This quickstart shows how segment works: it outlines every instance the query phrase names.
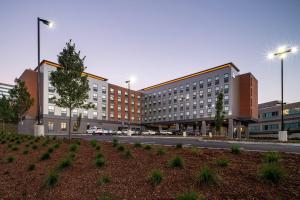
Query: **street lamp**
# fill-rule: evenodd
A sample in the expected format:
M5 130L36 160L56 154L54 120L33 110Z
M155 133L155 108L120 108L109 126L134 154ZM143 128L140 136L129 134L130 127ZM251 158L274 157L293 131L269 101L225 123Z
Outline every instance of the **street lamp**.
M288 53L293 53L295 54L298 50L298 48L297 47L293 47L281 46L274 52L272 52L267 55L268 59L272 59L276 57L279 57L281 60L281 131L284 131L284 126L283 109L283 104L284 106L283 97L283 60L286 58Z
M130 94L130 81L132 80L128 80L124 82L127 84L128 84L128 131L130 131L130 119L131 121L130 114L131 110L129 108L130 103L129 102L130 97L131 99Z
M37 24L38 38L38 66L37 83L37 104L38 108L37 109L38 121L38 125L41 125L40 112L40 91L39 87L40 77L39 78L40 74L40 22L41 22L46 25L50 28L52 28L54 24L53 22L48 20L42 19L38 17L37 20Z

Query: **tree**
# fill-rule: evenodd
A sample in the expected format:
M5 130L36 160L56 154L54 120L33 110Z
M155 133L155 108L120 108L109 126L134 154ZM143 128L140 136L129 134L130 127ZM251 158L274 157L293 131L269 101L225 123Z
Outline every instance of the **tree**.
M19 79L16 79L15 82L16 83L14 87L9 92L9 96L8 100L10 105L10 111L12 112L10 115L11 120L14 121L18 122L21 121L24 115L29 109L33 104L34 100L30 95L30 94L27 90L26 85L25 87L25 82Z
M215 125L216 131L218 135L220 134L220 130L223 123L224 118L223 105L223 95L224 97L222 90L218 95L217 99L216 108L215 121Z
M54 87L59 96L58 98L52 98L53 101L57 106L69 109L69 141L71 138L71 131L72 111L76 108L81 108L88 109L93 107L94 105L90 103L86 103L89 97L89 87L87 75L82 74L86 68L84 65L84 61L85 57L81 58L80 55L80 51L76 52L75 45L71 40L66 44L66 46L58 56L58 62L61 66L55 71L51 72L50 79L51 83Z
M11 121L12 117L13 119L13 114L10 104L9 99L6 98L6 96L3 96L0 100L0 119L1 119L5 121Z

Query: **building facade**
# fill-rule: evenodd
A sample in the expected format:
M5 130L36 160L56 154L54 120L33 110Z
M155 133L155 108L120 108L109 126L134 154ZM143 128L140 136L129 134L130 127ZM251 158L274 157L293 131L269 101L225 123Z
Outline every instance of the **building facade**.
M0 97L1 99L4 95L6 98L9 96L9 91L15 86L13 85L12 85L4 83L0 83Z
M279 101L270 101L272 102L268 102L260 104L259 105L259 119L257 123L253 123L249 125L250 134L252 135L267 134L277 134L280 129L281 131L281 102ZM300 133L300 102L295 102L297 103L293 103L285 104L284 107L283 115L284 119L284 130L286 130L290 133Z
M239 70L232 62L224 65L219 66L172 80L142 89L143 94L143 124L147 127L154 127L181 130L189 130L194 133L205 135L210 132L214 133L213 127L218 94L222 91L224 94L224 100L223 104L225 116L224 126L221 131L221 135L226 135L231 137L239 135L241 136L242 132L246 133L247 123L257 120L257 81L251 73L239 75Z
M194 134L198 134L205 135L211 132L215 135L214 126L215 109L218 93L224 92L224 106L225 119L220 134L231 137L239 136L243 133L247 133L248 123L253 122L257 119L257 81L254 76L250 73L239 75L239 70L232 62L172 80L148 87L138 91L131 90L120 86L108 83L108 79L87 73L85 73L88 77L90 88L88 102L95 104L95 109L83 110L85 109L74 109L72 112L72 122L73 132L84 133L89 127L94 126L116 130L132 128L136 130L148 129L185 130ZM41 62L40 73L40 86L39 84L42 120L45 127L45 134L58 133L66 133L68 130L68 119L69 113L67 109L58 107L51 101L51 98L58 95L49 80L50 73L60 67L57 63L45 60ZM26 119L20 128L20 132L27 133L33 132L33 124L36 123L37 113L37 69L33 70L25 70L20 78L24 81L35 102L25 116ZM75 124L79 119L81 123L79 129Z

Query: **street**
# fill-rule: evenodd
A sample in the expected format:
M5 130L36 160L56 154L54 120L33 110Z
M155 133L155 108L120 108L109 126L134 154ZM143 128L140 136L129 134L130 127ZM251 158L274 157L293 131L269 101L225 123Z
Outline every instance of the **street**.
M158 145L173 146L180 143L184 146L197 147L201 148L222 149L229 149L234 144L239 145L242 150L253 151L276 151L290 153L300 153L300 144L286 144L280 143L262 142L226 141L216 141L200 140L196 137L176 137L154 136L121 136L99 135L80 135L74 136L73 134L73 138L81 138L87 140L92 140L94 139L100 141L111 141L116 137L120 142L125 143L132 143L139 142L145 144Z

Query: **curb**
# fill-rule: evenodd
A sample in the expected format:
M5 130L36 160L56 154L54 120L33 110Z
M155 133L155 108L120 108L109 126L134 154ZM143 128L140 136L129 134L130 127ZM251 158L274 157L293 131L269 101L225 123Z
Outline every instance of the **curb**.
M198 141L203 142L217 142L222 143L226 142L224 143L240 144L263 144L276 145L289 146L293 146L300 147L300 144L292 143L283 143L267 142L261 142L245 141L234 141L218 140L206 140L198 139Z

